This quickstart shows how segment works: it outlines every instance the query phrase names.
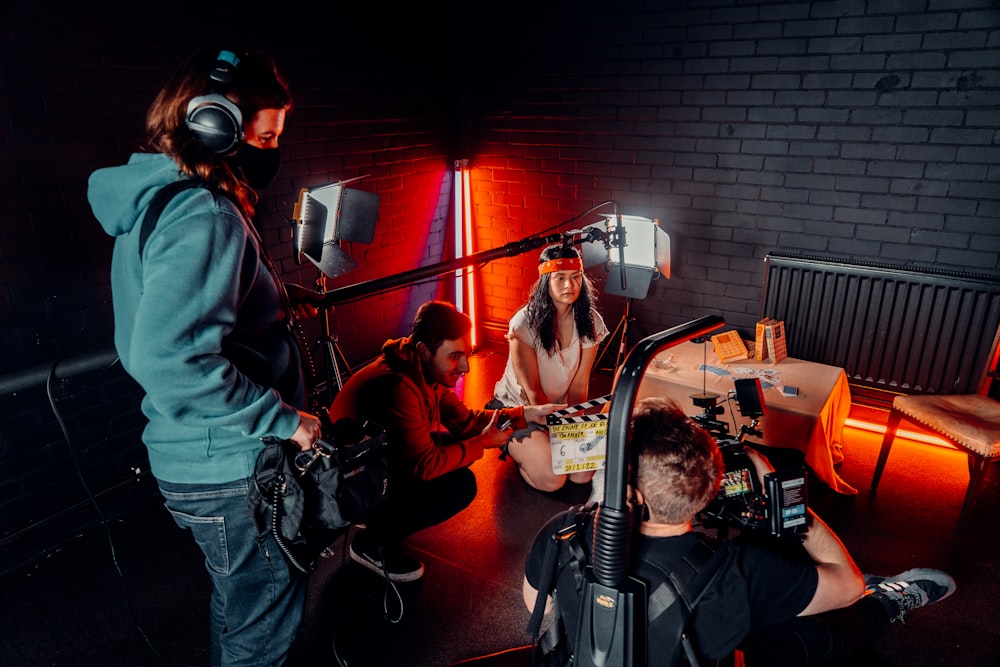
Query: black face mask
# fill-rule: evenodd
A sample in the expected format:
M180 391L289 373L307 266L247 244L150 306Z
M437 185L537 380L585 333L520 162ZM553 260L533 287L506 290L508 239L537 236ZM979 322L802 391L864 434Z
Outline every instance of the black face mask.
M242 172L243 177L250 186L258 192L268 186L274 179L280 169L281 161L280 150L276 148L272 149L262 149L244 142L237 151L230 159L231 165Z

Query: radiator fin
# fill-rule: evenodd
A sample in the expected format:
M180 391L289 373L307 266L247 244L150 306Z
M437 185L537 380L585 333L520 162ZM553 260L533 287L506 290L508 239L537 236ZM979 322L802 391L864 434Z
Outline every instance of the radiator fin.
M853 387L901 394L952 394L984 392L984 374L990 370L1000 329L1000 279L976 274L912 270L905 267L856 263L828 258L772 253L765 258L765 275L760 315L785 321L789 355L844 368Z

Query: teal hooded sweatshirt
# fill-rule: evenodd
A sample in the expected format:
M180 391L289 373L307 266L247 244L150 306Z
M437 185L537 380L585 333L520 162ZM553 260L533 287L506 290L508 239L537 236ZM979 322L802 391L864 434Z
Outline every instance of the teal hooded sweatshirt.
M255 234L232 201L201 187L181 191L166 205L139 258L140 222L154 194L163 186L182 177L176 164L163 154L134 154L126 165L96 170L89 179L88 200L103 229L115 239L111 270L116 349L124 368L146 392L141 407L149 422L142 433L154 477L173 483L216 484L251 477L264 435L287 439L296 431L304 391L298 353L287 332L278 284L261 258ZM296 389L283 397L257 374L246 374L223 353L226 342L238 339L264 357L276 374L291 373Z

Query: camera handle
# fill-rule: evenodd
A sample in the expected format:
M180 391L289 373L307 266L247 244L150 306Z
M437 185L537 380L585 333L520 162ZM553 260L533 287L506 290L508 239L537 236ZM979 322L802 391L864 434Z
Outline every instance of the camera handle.
M742 443L746 436L751 435L759 438L763 438L763 431L757 428L759 421L757 418L753 418L749 425L744 424L739 427L739 439Z

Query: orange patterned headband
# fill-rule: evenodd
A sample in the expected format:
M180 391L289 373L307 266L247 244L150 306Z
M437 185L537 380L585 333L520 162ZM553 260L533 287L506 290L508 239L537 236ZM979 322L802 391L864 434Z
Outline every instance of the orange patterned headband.
M559 271L583 271L583 263L581 258L561 258L545 261L539 265L539 274L542 275Z

